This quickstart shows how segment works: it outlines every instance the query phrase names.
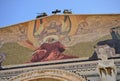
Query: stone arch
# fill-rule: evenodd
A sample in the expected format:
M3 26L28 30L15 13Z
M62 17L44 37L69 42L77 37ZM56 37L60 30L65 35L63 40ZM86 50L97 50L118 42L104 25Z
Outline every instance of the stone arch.
M47 80L52 81L85 81L85 79L80 76L74 74L74 73L63 70L52 69L48 69L46 70L37 70L29 72L24 73L14 77L9 80L10 81L49 81Z

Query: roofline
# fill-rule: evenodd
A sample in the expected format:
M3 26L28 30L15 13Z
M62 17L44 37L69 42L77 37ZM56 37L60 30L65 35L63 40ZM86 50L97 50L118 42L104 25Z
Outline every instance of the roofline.
M41 19L53 16L61 16L68 15L72 16L74 15L77 16L77 15L81 16L79 15L84 16L95 16L99 15L103 16L112 15L120 15L120 13L112 13L110 14L55 14L42 17L30 20L27 21L14 24L13 24L6 26L1 27L0 29L10 27L8 26L12 26L24 23L36 20L37 19Z

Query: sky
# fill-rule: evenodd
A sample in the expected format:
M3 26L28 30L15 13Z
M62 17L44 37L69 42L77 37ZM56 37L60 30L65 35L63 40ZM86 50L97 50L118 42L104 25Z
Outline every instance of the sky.
M3 27L9 26L10 25L17 24L23 22L24 22L35 19L35 17L37 16L37 12L38 13L46 12L48 15L52 15L52 13L51 12L56 9L60 9L62 11L65 9L71 9L74 15L75 14L120 14L120 0L0 0L0 28Z

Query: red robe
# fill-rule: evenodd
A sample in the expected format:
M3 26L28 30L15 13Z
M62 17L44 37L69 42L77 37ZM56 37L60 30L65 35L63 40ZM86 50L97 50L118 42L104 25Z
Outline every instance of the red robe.
M65 50L65 46L59 42L56 42L52 43L45 43L40 46L35 52L32 57L31 62L35 62L46 61L53 60L64 59L75 58L77 57L71 56L70 56L62 54L62 52L66 51Z

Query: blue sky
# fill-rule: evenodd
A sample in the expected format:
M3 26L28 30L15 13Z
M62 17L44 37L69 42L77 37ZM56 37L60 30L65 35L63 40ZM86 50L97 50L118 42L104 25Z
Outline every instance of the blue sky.
M0 27L8 26L10 25L19 23L35 19L35 18L37 14L35 13L47 12L49 16L50 14L51 16L51 12L56 9L59 9L63 11L65 9L72 9L73 13L76 14L120 14L120 0L0 0Z

